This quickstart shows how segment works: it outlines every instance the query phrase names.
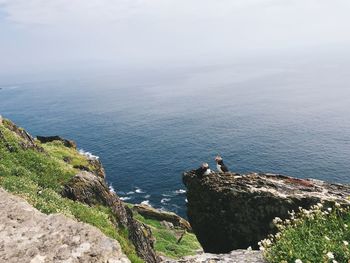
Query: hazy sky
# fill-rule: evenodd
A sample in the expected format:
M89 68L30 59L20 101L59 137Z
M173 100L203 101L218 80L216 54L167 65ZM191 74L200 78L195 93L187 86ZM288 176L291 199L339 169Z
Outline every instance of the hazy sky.
M114 65L146 65L196 60L202 61L214 59L218 61L239 55L264 54L271 52L286 52L303 49L311 49L319 47L336 48L340 46L345 47L350 44L350 0L344 0L0 0L0 71L12 73L26 69L58 68L68 66L77 67L86 63L104 63Z

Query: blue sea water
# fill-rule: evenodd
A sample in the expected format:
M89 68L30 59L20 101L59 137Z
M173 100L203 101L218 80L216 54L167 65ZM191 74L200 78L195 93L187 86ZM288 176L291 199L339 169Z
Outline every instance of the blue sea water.
M0 95L0 114L13 120L34 135L58 135L75 140L80 148L99 156L105 167L108 181L123 199L133 203L147 202L156 207L174 211L185 217L186 197L181 179L182 172L197 167L205 160L215 169L214 158L219 152L232 171L244 173L253 171L279 173L304 178L310 177L335 182L350 183L350 60L303 60L295 61L289 59L285 61L249 61L223 66L211 66L181 69L165 69L137 71L117 71L112 74L69 77L58 75L57 80L22 83L16 79L1 86Z

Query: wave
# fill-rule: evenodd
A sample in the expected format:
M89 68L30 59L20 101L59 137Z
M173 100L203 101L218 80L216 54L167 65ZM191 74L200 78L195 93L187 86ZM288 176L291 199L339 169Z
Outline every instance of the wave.
M161 203L164 204L167 202L168 202L172 199L168 198L163 198L162 200L161 198Z
M185 202L188 203L188 199L186 197Z
M149 200L145 200L141 202L141 204L151 206L150 201Z
M140 188L136 187L136 188L135 192L138 193L146 193Z
M147 199L150 198L151 195L148 194L143 197Z
M112 182L109 186L109 191L113 193L116 193L115 189L113 187Z
M173 195L167 194L162 194L163 197L173 197Z
M99 158L99 156L95 155L94 155L90 152L86 151L82 149L79 149L79 154L83 155L92 160L98 160Z
M186 190L182 189L178 189L180 190L175 190L174 193L177 194L185 194L186 192Z
M130 191L125 194L130 195L131 195L135 193L134 191Z
M125 201L129 200L132 198L130 197L120 197L120 200Z

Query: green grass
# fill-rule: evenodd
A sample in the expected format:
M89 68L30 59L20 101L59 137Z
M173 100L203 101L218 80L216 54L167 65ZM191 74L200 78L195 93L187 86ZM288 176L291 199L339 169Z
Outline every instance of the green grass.
M91 207L79 202L75 202L71 200L64 198L59 194L64 184L70 180L78 171L74 166L84 166L90 169L93 169L85 157L78 153L76 149L65 147L62 143L58 141L42 144L38 141L37 144L44 149L44 152L40 152L34 149L23 149L21 146L22 138L10 130L4 125L0 125L0 186L13 193L22 197L39 210L46 214L57 213L61 213L69 217L92 225L98 228L106 235L119 241L123 251L133 263L139 263L143 262L137 255L134 247L128 239L128 230L120 227L116 228L116 220L109 208L101 206ZM170 230L164 227L159 221L147 219L136 213L135 218L151 227L154 236L156 240L155 245L155 250L169 257L175 258L195 254L196 250L201 248L194 234L186 233L179 244L176 242L184 231L179 229ZM63 160L69 160L67 163Z
M44 148L46 152L40 152L33 149L23 149L21 146L22 138L10 130L6 126L6 120L5 125L0 125L0 186L6 190L22 197L39 210L47 214L56 213L60 213L76 220L90 224L98 228L106 235L119 241L123 251L133 263L139 263L144 262L137 255L134 247L129 240L127 230L120 228L116 228L116 220L109 208L101 206L90 207L82 203L73 201L63 197L59 194L64 184L76 174L77 170L72 167L75 165L88 165L87 160L74 149L64 147L62 143L56 142L45 144L37 143ZM66 164L63 160L64 157L69 157L72 161Z
M179 243L177 242L184 230L180 229L168 229L164 226L157 220L147 219L143 217L136 212L134 218L146 224L151 227L152 233L155 238L155 247L156 251L168 257L174 258L176 259L181 257L195 254L197 250L201 248L201 247L195 235L191 233L186 232L182 239Z
M275 218L275 223L280 232L263 241L261 245L264 251L264 255L268 262L272 263L291 262L295 262L299 260L304 263L331 263L335 262L342 263L348 263L350 259L350 210L346 208L335 207L331 208L327 207L323 208L319 205L313 207L310 211L303 209L296 215L292 214L290 219L286 221L281 221Z

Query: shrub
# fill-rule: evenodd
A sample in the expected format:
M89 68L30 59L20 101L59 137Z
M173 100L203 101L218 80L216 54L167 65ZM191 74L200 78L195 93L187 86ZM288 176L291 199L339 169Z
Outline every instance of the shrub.
M293 210L290 214L290 219L282 220L276 217L273 221L279 231L276 235L271 235L266 239L259 243L260 249L264 251L264 256L269 263L288 263L292 262L301 263L348 263L350 259L350 228L350 209L341 207L336 203L334 207L325 207L321 203L314 206L309 210L300 208L296 214Z

